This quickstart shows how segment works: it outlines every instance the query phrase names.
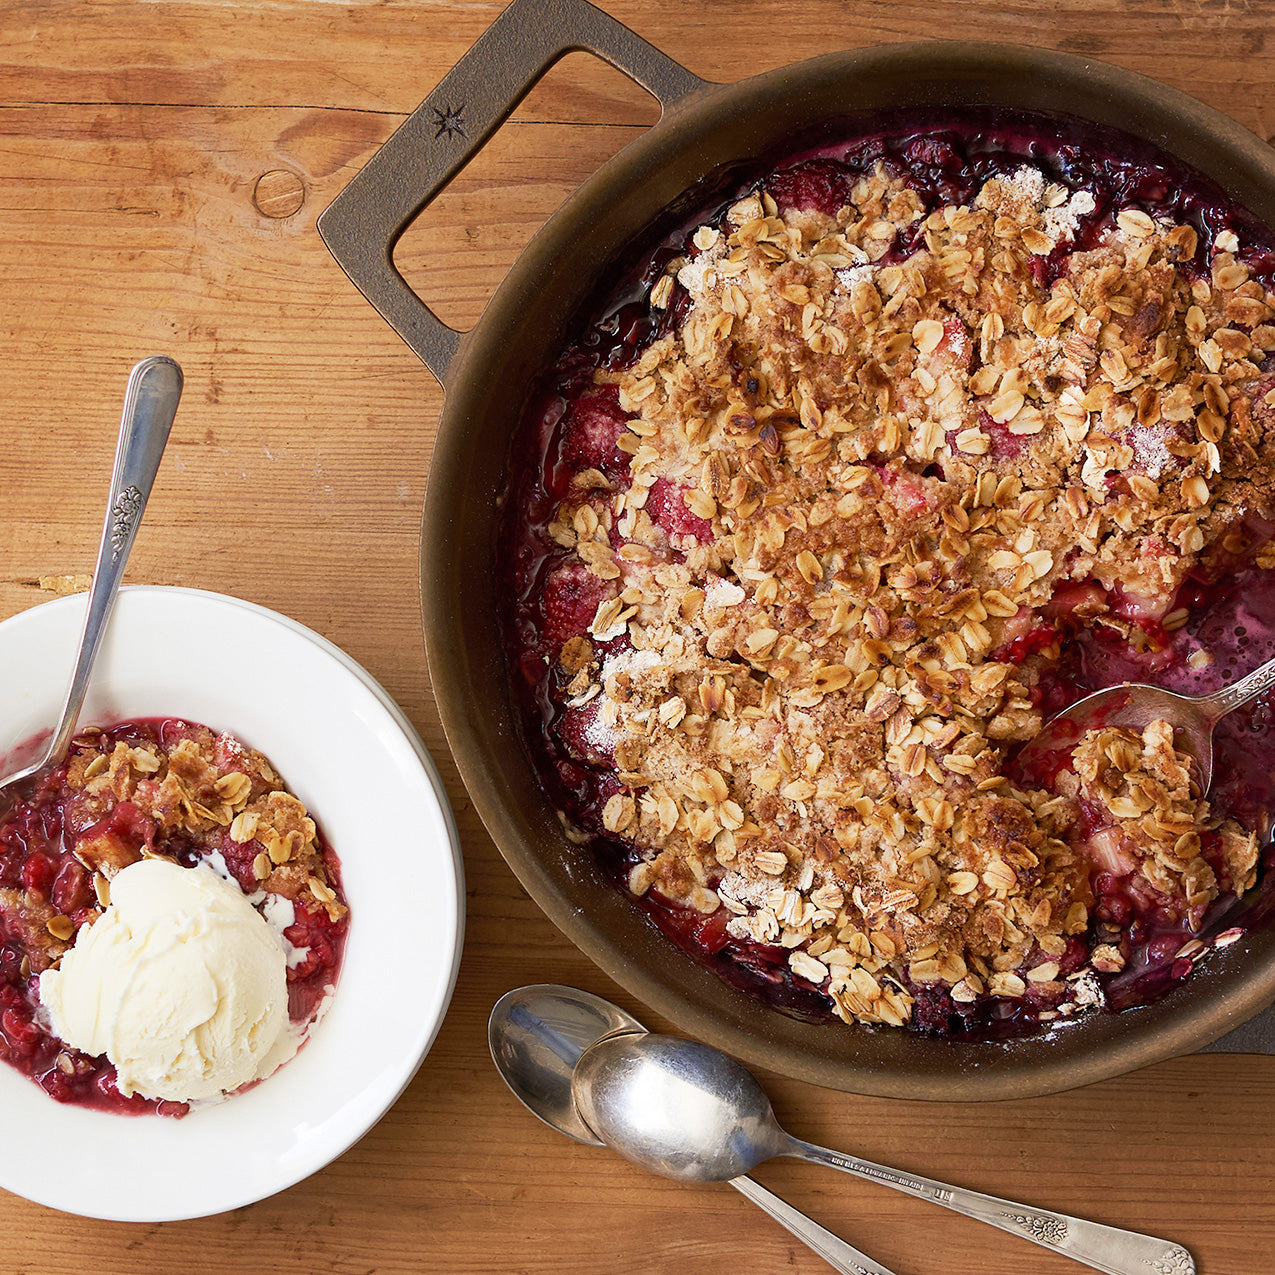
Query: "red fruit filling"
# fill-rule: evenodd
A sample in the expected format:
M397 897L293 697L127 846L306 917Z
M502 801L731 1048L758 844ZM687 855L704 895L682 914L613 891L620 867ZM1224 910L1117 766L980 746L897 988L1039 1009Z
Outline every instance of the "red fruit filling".
M688 537L706 543L712 539L713 533L711 523L693 513L686 503L687 489L664 478L659 478L650 487L647 498L645 508L652 521L671 536Z
M545 581L542 597L544 639L550 646L559 647L568 639L587 633L603 600L613 594L608 583L578 564L567 564L552 572Z
M832 218L847 203L853 174L842 164L831 160L812 160L784 169L765 181L765 187L781 208L792 208L801 211L816 211Z
M626 474L629 466L629 456L615 445L625 430L628 418L619 406L618 397L613 387L605 387L587 393L572 402L568 408L563 422L560 449L561 462L570 474L594 468L613 480Z

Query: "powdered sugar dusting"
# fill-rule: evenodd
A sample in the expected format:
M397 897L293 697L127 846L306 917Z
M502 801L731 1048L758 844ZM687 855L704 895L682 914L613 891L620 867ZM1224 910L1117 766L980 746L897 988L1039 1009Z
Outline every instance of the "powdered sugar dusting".
M1134 427L1128 433L1128 441L1134 451L1137 463L1151 479L1159 479L1173 462L1174 458L1167 448L1164 432L1148 427Z
M742 604L746 599L745 591L736 584L712 574L706 584L706 602L709 607L723 610Z
M1041 207L1044 202L1046 185L1044 175L1035 167L1024 165L1015 172L1007 179L1002 179L1002 185L1008 185L1023 206Z
M774 882L763 880L751 879L738 872L728 872L717 886L718 894L741 904L747 904L756 909L764 906L769 896L775 888Z
M725 240L720 240L715 246L703 252L683 265L677 274L677 279L695 301L701 300L712 293L720 281L716 267L723 257L725 249Z
M1072 193L1067 202L1055 208L1045 208L1042 218L1044 233L1056 241L1074 239L1080 220L1095 211L1096 205L1094 198L1088 191L1081 190Z
M862 264L838 269L834 272L840 289L849 292L859 281L870 280L873 274L873 266L866 264Z
M1074 239L1081 219L1094 211L1096 206L1093 196L1086 190L1070 192L1064 186L1047 182L1042 172L1033 166L1025 165L1011 174L988 183L980 200L984 200L998 212L1026 222L1034 212L1038 217L1040 229L1053 243Z

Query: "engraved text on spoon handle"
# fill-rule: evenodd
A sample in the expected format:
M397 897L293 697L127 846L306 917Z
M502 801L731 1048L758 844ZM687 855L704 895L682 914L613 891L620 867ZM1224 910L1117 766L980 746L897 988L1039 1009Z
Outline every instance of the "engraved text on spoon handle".
M976 1219L1063 1254L1110 1275L1195 1275L1195 1264L1186 1249L1167 1241L1027 1206L895 1170L792 1138L787 1153L887 1185Z

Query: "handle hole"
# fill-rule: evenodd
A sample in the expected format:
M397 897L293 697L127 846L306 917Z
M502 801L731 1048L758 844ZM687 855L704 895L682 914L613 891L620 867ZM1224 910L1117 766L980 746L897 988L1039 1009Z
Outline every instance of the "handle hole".
M519 254L552 213L593 171L658 120L659 104L626 76L588 54L574 53L557 62L481 150L403 234L395 247L394 262L411 288L449 325L463 331L471 327Z

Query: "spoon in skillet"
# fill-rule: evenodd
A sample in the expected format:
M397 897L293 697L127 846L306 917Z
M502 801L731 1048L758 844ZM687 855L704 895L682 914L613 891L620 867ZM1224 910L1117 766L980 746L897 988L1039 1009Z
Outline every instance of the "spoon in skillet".
M491 1012L488 1031L490 1049L498 1070L517 1098L539 1119L577 1141L600 1147L604 1142L583 1122L572 1101L571 1074L580 1056L600 1039L646 1035L646 1029L633 1017L606 1000L567 986L543 984L514 989L499 1000ZM842 1275L893 1275L889 1270L845 1242L746 1176L733 1177L730 1184L778 1221Z
M1018 755L1018 766L1027 774L1050 753L1070 751L1087 731L1100 727L1120 726L1142 731L1153 721L1166 720L1174 729L1175 746L1194 759L1201 798L1209 792L1213 772L1213 734L1219 720L1275 686L1275 658L1236 682L1204 696L1186 696L1153 685L1129 683L1100 690L1081 699L1047 721L1038 736L1027 743Z
M168 356L151 356L136 364L128 378L102 536L86 608L85 620L73 672L57 726L40 759L0 778L0 810L4 807L13 787L58 761L71 741L129 555L156 476L181 395L183 379L179 365Z
M1020 1204L908 1174L796 1139L780 1128L765 1093L750 1072L728 1055L697 1042L662 1035L606 1035L585 1051L573 1069L571 1089L580 1118L603 1142L636 1164L667 1177L688 1181L732 1180L773 1156L793 1156L875 1181L1002 1229L1111 1275L1195 1275L1195 1263L1186 1248L1164 1240Z

